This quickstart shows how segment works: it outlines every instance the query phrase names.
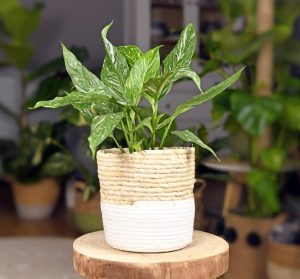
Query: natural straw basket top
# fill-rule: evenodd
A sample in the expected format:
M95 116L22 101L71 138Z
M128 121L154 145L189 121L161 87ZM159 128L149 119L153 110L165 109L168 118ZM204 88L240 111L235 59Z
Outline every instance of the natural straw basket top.
M137 201L174 200L181 200L191 198L193 194L193 190L195 173L195 148L181 148L168 148L162 149L146 150L139 152L129 153L127 148L123 154L119 149L113 149L101 150L97 152L98 173L101 187L101 195L102 201L121 204L131 204Z

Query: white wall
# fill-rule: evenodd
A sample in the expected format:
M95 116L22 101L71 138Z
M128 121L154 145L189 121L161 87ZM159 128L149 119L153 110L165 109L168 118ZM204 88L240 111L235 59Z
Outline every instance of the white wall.
M123 42L123 0L44 0L45 6L42 24L33 37L33 42L36 47L36 54L33 59L32 66L39 65L60 54L60 41L62 41L67 45L75 45L87 47L90 53L90 58L89 65L97 69L100 65L100 59L103 58L103 48L100 39L100 31L104 25L114 19L114 24L109 35L110 40L117 45ZM37 1L35 0L23 0L24 3L29 5Z

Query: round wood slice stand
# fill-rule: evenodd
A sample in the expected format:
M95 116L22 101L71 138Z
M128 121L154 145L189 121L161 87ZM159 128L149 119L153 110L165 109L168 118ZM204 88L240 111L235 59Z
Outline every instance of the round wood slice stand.
M193 238L193 243L183 249L176 251L164 253L133 253L117 250L110 247L104 240L104 233L103 232L95 232L84 235L75 240L73 246L73 257L75 270L82 276L89 279L183 279L187 278L192 279L205 279L216 278L226 272L228 268L229 251L229 247L226 241L218 237L205 232L195 231Z

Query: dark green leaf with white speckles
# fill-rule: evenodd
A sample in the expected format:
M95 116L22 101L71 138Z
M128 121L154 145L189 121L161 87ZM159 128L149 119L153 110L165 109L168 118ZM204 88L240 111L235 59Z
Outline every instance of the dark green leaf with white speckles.
M195 50L196 38L196 32L194 27L193 24L188 24L182 32L178 41L174 48L167 56L163 62L164 70L163 68L164 73L169 71L173 71L181 68L185 68L189 67Z
M196 144L205 149L209 151L219 160L219 159L213 150L207 145L203 142L194 134L190 131L189 130L186 130L182 131L174 131L170 133L173 134L177 136L184 141L189 142Z
M115 113L98 116L97 116L92 120L91 129L91 133L88 139L89 140L89 144L94 158L98 147L105 139L111 135L113 131L118 125L124 116L124 112L118 112L120 113Z

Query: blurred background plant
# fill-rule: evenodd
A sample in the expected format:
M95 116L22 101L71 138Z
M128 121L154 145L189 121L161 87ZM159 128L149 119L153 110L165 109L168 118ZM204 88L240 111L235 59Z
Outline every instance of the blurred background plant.
M220 0L220 7L226 19L226 26L214 32L202 36L207 54L210 60L205 63L200 75L202 76L210 72L214 71L225 77L233 70L242 65L248 65L237 88L228 90L227 94L218 97L213 100L212 118L216 125L224 120L223 128L230 134L227 141L232 152L231 156L239 160L245 160L251 163L252 169L247 177L248 191L248 201L247 208L245 213L252 216L260 217L273 216L281 211L281 204L279 198L281 176L283 168L294 155L299 146L300 116L300 92L299 69L300 63L299 56L300 42L292 38L295 21L300 14L300 1L296 0L275 1L275 24L272 29L261 33L257 33L257 1L251 0L247 1L237 0ZM256 92L263 86L256 80L257 62L261 46L270 41L274 46L274 53L273 94L269 96L262 96ZM261 149L259 140L270 126L272 134L268 140L267 148Z
M0 147L4 173L12 178L24 182L34 181L49 176L60 176L69 173L74 169L75 165L71 155L66 146L64 136L70 128L70 124L65 121L59 121L53 125L49 121L45 121L34 124L29 123L29 116L31 112L28 108L40 100L50 99L61 94L66 90L71 89L71 82L64 70L64 63L62 57L56 58L35 70L29 71L29 65L34 52L34 48L30 42L31 36L38 27L41 21L42 15L43 5L38 3L30 8L26 7L17 0L3 0L0 4L0 66L13 68L17 70L20 84L20 105L19 114L15 113L2 103L0 103L0 113L3 113L14 119L19 131L19 139L16 141L12 139L4 139L0 140ZM83 60L88 57L87 51L83 48L72 47L72 50ZM76 119L76 115L72 115L74 122ZM31 88L35 88L33 92L29 92Z

